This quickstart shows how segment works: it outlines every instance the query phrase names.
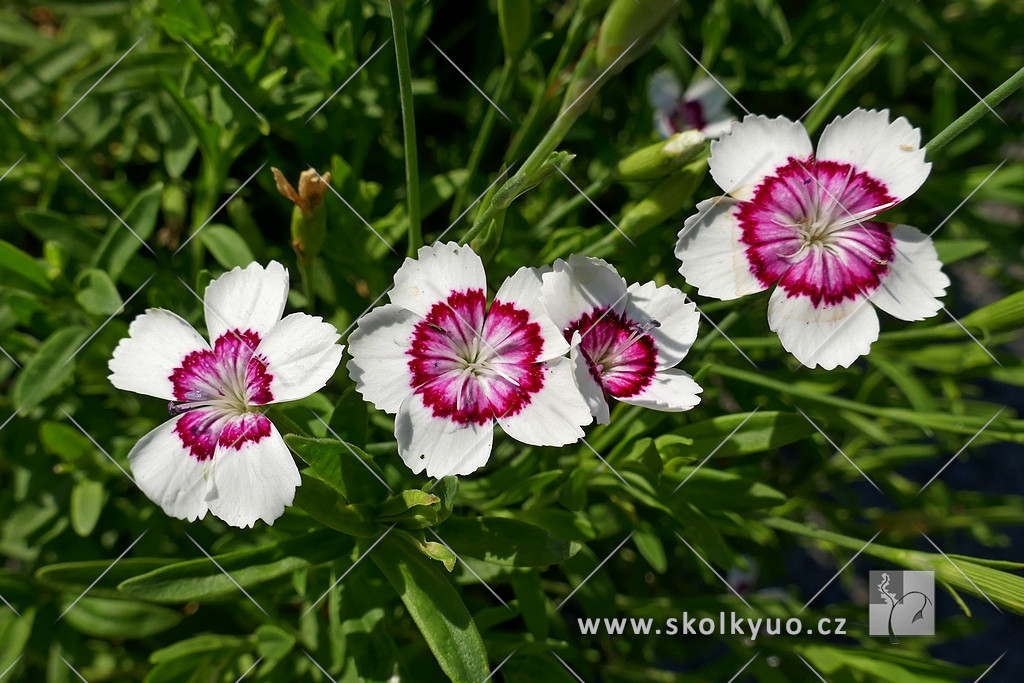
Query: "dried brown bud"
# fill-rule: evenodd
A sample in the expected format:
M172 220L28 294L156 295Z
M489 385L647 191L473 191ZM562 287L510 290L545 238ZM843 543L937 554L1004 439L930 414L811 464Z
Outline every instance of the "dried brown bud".
M311 214L320 204L331 180L331 174L327 172L321 176L312 168L305 170L300 174L297 192L279 169L272 167L272 171L275 179L276 187L279 193L291 201L305 214Z

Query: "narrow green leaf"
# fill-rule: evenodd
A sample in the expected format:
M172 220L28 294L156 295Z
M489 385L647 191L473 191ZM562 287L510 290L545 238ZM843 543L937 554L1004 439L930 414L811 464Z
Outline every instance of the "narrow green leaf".
M307 13L291 0L276 0L287 27L288 32L295 41L299 53L303 59L320 77L326 84L331 81L330 77L331 65L338 61L334 51L324 38L322 28L317 26Z
M106 491L103 483L89 479L82 479L76 483L72 490L70 500L70 516L73 529L80 536L85 537L91 534L96 525L106 500Z
M987 241L981 240L935 240L934 244L938 253L939 259L944 265L949 265L982 253L989 249L990 245Z
M237 596L240 586L245 589L289 575L300 569L325 563L346 555L351 550L351 540L327 530L310 533L293 539L254 549L232 552L214 556L220 568L206 557L175 563L123 581L117 586L123 595L166 604L179 604L191 601L214 600ZM225 575L225 571L231 574L231 578Z
M383 481L383 475L370 456L354 445L334 439L319 439L294 435L286 435L285 440L291 449L305 462L310 466L315 474L342 494L349 503L370 502L383 499L389 492Z
M774 450L784 445L798 441L815 433L814 427L801 415L790 413L767 411L758 411L754 413L741 413L722 416L691 424L658 437L654 442L663 458L686 457L700 461L720 445L715 457L751 454Z
M11 395L14 405L20 410L27 410L33 408L58 391L73 373L75 366L74 360L69 360L89 334L89 330L80 326L68 326L58 330L45 340L17 377Z
M243 637L219 634L201 634L178 642L152 652L149 657L149 661L155 664L175 660L195 657L208 653L221 652L242 651L249 648L248 641Z
M416 549L414 540L405 532L395 529L379 542L370 556L401 598L442 669L452 681L464 682L483 681L490 675L487 656L481 636L457 590L436 564Z
M157 558L135 558L127 557L111 566L110 560L80 561L55 564L40 568L35 575L36 580L43 586L73 594L81 594L89 587L89 595L95 597L118 598L124 599L125 595L117 590L117 584L127 579L171 564L174 560ZM98 578L99 582L92 585Z
M473 518L451 517L439 528L439 533L458 555L477 558L493 564L504 566L536 567L559 563L573 556L580 549L577 543L555 538L542 528L513 519L477 517Z
M748 510L775 506L786 502L786 496L779 491L763 483L741 477L728 471L717 470L710 467L684 467L673 473L665 473L664 482L670 491L684 481L686 481L673 495L689 502L701 509L712 510Z
M3 279L5 288L21 288L34 293L44 295L52 292L52 287L46 275L46 267L40 262L6 241L0 239L0 275Z
M209 224L198 233L198 240L203 243L217 262L227 270L239 266L246 266L255 260L252 251L240 234L230 227L219 224Z
M63 617L64 621L80 632L90 636L109 639L133 639L146 638L174 627L183 619L183 615L178 611L142 602L110 599L87 596L80 599ZM63 612L75 598L70 596L62 608Z
M108 316L119 310L123 303L122 299L113 281L106 272L98 269L86 269L79 274L75 283L78 290L74 298L88 314Z
M163 183L155 183L137 194L123 212L123 220L132 230L127 229L120 221L114 219L93 258L92 264L107 273L114 282L118 281L122 272L143 246L143 241L148 240L155 230L163 189Z
M367 504L349 505L338 491L325 482L302 472L302 485L296 491L294 504L318 521L327 526L348 535L363 537L377 537L383 530L378 522L374 521L373 511Z

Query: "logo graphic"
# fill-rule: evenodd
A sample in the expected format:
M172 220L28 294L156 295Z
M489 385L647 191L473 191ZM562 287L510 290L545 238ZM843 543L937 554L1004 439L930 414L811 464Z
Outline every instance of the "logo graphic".
M883 570L870 572L869 587L869 635L874 636L888 635L892 644L899 644L897 636L915 636L934 635L935 612L934 597L934 572L928 571Z

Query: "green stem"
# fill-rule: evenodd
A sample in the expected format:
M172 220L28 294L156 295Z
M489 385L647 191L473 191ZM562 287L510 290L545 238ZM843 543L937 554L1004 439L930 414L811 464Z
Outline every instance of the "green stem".
M454 221L465 207L467 196L469 192L470 184L476 174L493 131L497 118L498 110L493 106L488 106L483 119L480 130L476 138L466 167L467 171L467 179L458 188L452 207L449 220ZM495 102L500 103L506 98L513 82L511 74L516 64L506 61L501 74Z
M976 122L1008 96L1024 85L1024 66L994 90L980 102L963 114L928 142L926 146L926 158L930 160L934 158L936 152Z
M313 287L310 269L311 264L307 263L300 257L298 263L303 290L306 300L305 310L312 314L315 312L315 293Z
M529 110L519 128L519 133L513 140L506 155L506 160L510 162L518 157L523 151L525 142L530 138L538 120L553 98L560 95L561 87L556 91L555 86L566 67L570 58L579 48L584 28L586 24L580 12L575 12L564 41L546 82L546 87L538 90L533 99Z
M609 188L613 183L612 177L610 173L589 184L582 194L577 193L570 199L561 204L539 222L534 229L538 234L543 234L562 220L573 211L579 208L586 202L588 197L594 201Z
M422 244L422 231L420 219L420 205L417 149L414 110L411 80L411 72L405 24L404 8L402 0L389 0L395 44L404 139L407 194L407 207L409 223L408 236L408 254L413 257Z

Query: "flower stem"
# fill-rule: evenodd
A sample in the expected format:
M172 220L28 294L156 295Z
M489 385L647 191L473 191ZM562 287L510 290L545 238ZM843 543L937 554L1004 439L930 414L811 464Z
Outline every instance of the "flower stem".
M408 254L413 257L422 244L422 231L420 219L420 206L418 164L414 109L411 80L411 72L405 22L403 0L389 0L395 45L403 128L407 192L407 209L409 222L408 235Z
M1021 68L980 102L963 114L930 140L925 147L927 160L933 159L937 151L943 147L976 122L997 105L1016 90L1024 86L1024 68Z
M454 221L465 207L467 197L472 180L477 173L484 153L492 135L497 118L498 110L494 107L489 105L486 111L478 134L474 142L466 168L467 172L467 179L459 187L454 198L449 220ZM514 81L511 77L512 71L516 65L511 62L506 62L501 74L495 101L499 103L505 99Z
M311 314L315 312L315 293L313 288L312 277L310 270L311 264L306 262L302 258L298 258L298 266L304 294L306 298L306 303L305 308Z

